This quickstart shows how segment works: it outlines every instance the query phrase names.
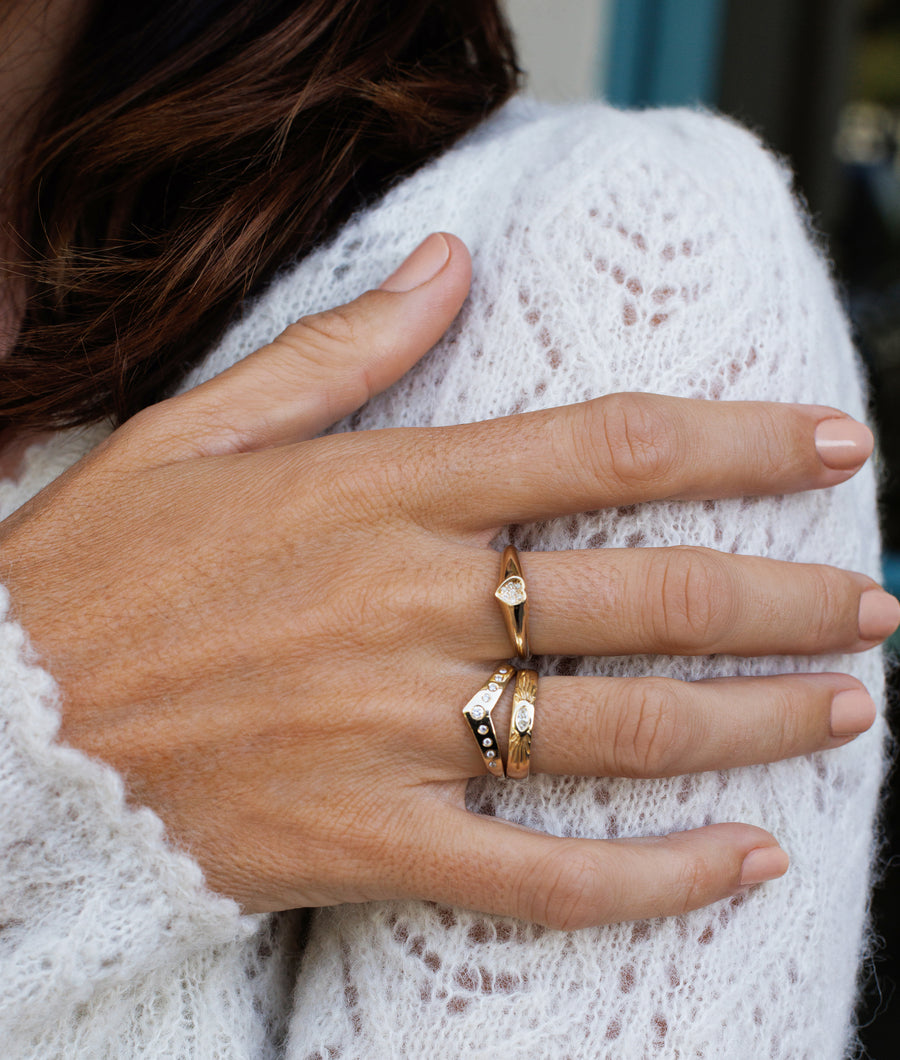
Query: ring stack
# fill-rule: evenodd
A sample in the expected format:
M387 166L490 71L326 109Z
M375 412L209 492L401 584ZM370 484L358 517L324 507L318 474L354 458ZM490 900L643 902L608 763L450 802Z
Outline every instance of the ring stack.
M497 735L490 713L502 696L504 690L515 672L511 665L498 665L488 680L468 702L462 712L476 740L485 765L491 775L499 777L504 776L504 772Z
M511 665L497 665L490 677L463 709L463 715L472 732L489 774L524 780L529 774L538 672L532 669L517 670ZM516 655L521 659L529 656L528 630L528 601L524 577L516 548L508 544L502 555L500 581L494 594L499 603L510 640ZM505 769L491 713L514 674L516 678L510 724L508 753Z
M522 669L517 672L511 715L506 773L507 778L522 780L528 777L530 770L530 760L538 674L536 670Z
M516 655L520 658L527 658L529 654L528 633L528 603L525 582L517 551L514 546L510 545L504 549L501 566L501 580L494 594L500 604L507 630Z

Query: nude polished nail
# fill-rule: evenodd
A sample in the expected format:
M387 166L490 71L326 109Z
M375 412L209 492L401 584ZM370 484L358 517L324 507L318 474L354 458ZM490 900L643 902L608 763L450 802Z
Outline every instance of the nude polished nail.
M851 470L860 467L871 455L874 445L874 436L866 425L849 418L831 418L821 421L817 426L815 432L815 445L821 460L827 467L837 470Z
M752 849L745 857L742 864L740 882L741 886L748 886L761 883L782 876L787 871L789 864L789 857L780 847L774 846Z
M857 735L870 728L876 718L876 706L870 695L862 689L851 689L837 693L832 700L830 723L832 735L836 737Z
M450 245L441 233L433 233L422 242L380 286L381 290L400 293L410 291L432 279L443 267L450 258Z
M890 594L880 589L872 589L861 593L858 620L858 630L860 638L867 641L882 641L891 635L900 625L900 601Z

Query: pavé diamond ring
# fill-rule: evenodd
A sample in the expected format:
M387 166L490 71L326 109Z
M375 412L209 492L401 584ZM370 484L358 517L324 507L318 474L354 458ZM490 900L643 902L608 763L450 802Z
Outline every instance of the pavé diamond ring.
M495 728L491 718L491 712L501 697L506 686L515 672L511 665L497 665L491 676L465 706L462 713L474 736L486 767L491 775L499 777L504 776L503 766Z
M537 671L528 668L517 671L509 733L509 743L506 770L506 777L513 779L525 779L529 776L533 725L538 675Z
M501 580L494 594L500 604L509 636L518 657L525 658L529 655L527 624L528 620L528 603L525 583L517 551L514 546L508 545L503 552L501 570Z

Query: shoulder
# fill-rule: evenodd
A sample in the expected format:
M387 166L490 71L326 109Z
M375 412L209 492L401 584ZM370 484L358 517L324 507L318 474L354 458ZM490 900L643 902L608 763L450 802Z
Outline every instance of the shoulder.
M544 218L591 219L596 227L606 221L639 224L651 234L662 236L677 229L679 220L695 225L704 219L727 219L732 230L748 224L758 236L761 217L783 236L806 237L791 192L791 172L749 131L731 120L703 111L684 109L619 110L601 102L549 107L516 98L480 128L404 186L397 187L384 205L390 210L418 199L443 196L450 210L478 213L483 221L493 212L509 214L526 208L529 224Z
M629 389L659 390L684 396L809 401L836 405L849 399L862 415L856 358L825 260L793 195L791 171L749 131L722 117L682 108L623 112L600 103L575 107L543 108L501 119L444 164L455 168L446 188L464 188L457 229L473 250L476 274L468 320L473 327L489 312L494 324L483 329L494 341L517 335L519 350L553 351L545 399ZM561 374L567 375L566 392L553 392Z
M394 186L384 198L360 211L329 244L314 252L271 289L270 305L280 305L279 319L346 300L380 281L429 232L443 228L460 236L474 253L477 283L481 259L492 261L491 283L539 256L545 269L544 283L586 273L590 267L627 279L638 269L652 283L711 284L727 268L736 283L757 298L770 280L771 262L815 258L803 216L792 197L790 172L748 131L726 119L687 109L621 111L602 103L548 107L517 97L446 153Z
M562 105L542 104L517 97L432 165L437 166L469 165L477 155L487 159L493 156L507 183L583 175L589 179L605 173L612 177L623 172L642 175L641 183L685 172L698 180L694 187L714 186L723 179L743 185L746 177L764 178L784 187L790 175L751 131L730 119L702 109L674 108L623 110L600 101Z
M557 107L515 99L444 154L394 186L382 199L359 211L331 242L286 271L226 336L189 385L208 377L262 344L297 317L347 301L379 283L429 231L450 230L465 240L473 254L473 292L456 330L456 357L464 347L515 346L523 360L549 361L550 375L542 369L543 401L568 400L611 389L651 389L700 396L774 397L762 377L801 377L803 356L821 342L823 328L843 329L826 268L810 240L790 190L790 173L747 131L726 119L684 109L623 112L602 103ZM759 364L723 388L721 361ZM794 398L835 403L832 397L793 386ZM843 345L839 355L847 367L854 360Z
M499 127L496 137L477 144L488 161L481 199L493 199L497 223L527 231L532 243L540 242L546 258L581 273L590 258L601 272L606 261L616 277L638 271L666 285L675 280L722 287L723 268L732 276L733 294L760 297L773 281L772 268L777 261L779 274L819 256L802 210L793 196L791 171L748 130L727 119L704 112L679 109L620 111L600 103L550 110L512 128ZM478 233L491 233L490 217L484 216ZM475 169L462 151L455 165Z
M596 104L547 110L485 142L503 160L492 166L482 198L494 195L494 210L484 212L471 236L476 256L476 282L485 285L482 312L490 302L504 319L496 334L521 334L523 343L560 350L561 365L548 382L548 400L555 376L568 365L569 393L600 393L618 389L656 390L693 397L808 401L844 407L862 417L863 403L858 364L826 259L793 192L791 171L751 132L729 120L707 113L676 108L629 112Z

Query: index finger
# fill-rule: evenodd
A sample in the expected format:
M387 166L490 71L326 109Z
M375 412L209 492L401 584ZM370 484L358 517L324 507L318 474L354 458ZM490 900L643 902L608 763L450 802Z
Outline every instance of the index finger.
M762 402L723 402L623 392L574 405L466 425L429 429L428 445L416 444L429 457L411 462L422 476L421 495L430 509L469 530L483 530L513 522L526 522L601 508L667 499L707 499L795 492L832 486L850 478L872 453L873 435L865 425L830 407Z

